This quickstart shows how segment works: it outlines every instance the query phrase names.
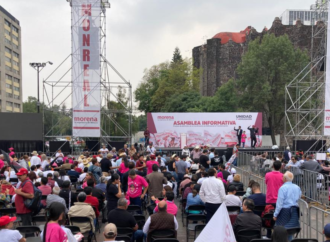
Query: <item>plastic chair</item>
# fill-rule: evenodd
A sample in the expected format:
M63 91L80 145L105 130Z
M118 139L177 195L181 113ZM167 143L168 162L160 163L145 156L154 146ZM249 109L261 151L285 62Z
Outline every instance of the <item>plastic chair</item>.
M196 239L196 236L197 232L201 231L204 229L206 220L206 215L200 214L195 214L193 215L187 215L186 222L187 225L186 230L186 236L187 242L188 242L189 239ZM194 237L189 237L189 233L190 231L194 231ZM197 223L189 223L190 221L195 222L197 222ZM202 224L198 224L199 221L200 222L202 222Z
M253 239L249 242L269 242L272 240L270 239Z
M69 176L72 186L73 184L76 189L76 185L78 181L78 178L75 176Z
M12 208L1 208L0 211L1 216L8 215L12 215L16 214L16 208L14 207Z
M127 211L134 215L135 214L140 212L142 215L142 210L140 206L136 205L130 205L127 207Z
M191 214L190 211L200 211L201 214L204 214L205 208L205 206L203 205L192 205L188 207L187 210L185 209L183 214L183 218L182 223L183 221L183 227L184 225L184 217L185 213L187 215Z
M168 229L164 230L156 230L151 232L150 236L153 242L156 239L173 238L175 238L176 235L174 230Z
M228 212L235 213L233 212L240 213L241 209L241 207L237 206L228 206L226 207Z
M32 221L33 225L36 225L37 222L46 222L46 216L44 215L37 215L32 217Z
M241 196L245 195L246 191L236 191L236 195L235 193L236 196Z
M22 234L24 235L29 234L34 234L35 237L39 236L39 235L41 232L40 228L37 226L20 226L16 227L16 229L17 230Z
M79 227L78 226L74 226L66 225L65 227L71 230L72 234L77 234L77 233L81 232Z
M237 242L249 242L253 239L260 239L261 237L261 230L241 230L236 234L236 238Z
M294 239L290 242L318 242L318 240L316 239Z
M131 238L129 236L121 235L116 237L116 241L118 241L131 242Z
M85 223L89 223L90 225L89 238L93 238L94 236L95 241L97 241L96 236L97 235L93 232L93 228L92 223L90 219L91 218L78 216L74 216L70 217L69 215L69 221L71 225L75 225L72 223L78 224Z
M181 213L183 228L184 226L184 218L185 210L187 199L182 199L183 200L180 200L181 209Z
M180 241L174 238L168 238L166 239L155 239L154 242L178 242Z
M140 230L142 230L144 225L146 221L145 217L143 216L145 215L133 215L138 225Z
M117 227L117 234L121 236L127 236L131 237L133 234L133 232L132 228L126 227Z
M255 208L253 210L254 213L260 216L261 216L262 212L264 211L266 206L264 205L262 206L255 206Z

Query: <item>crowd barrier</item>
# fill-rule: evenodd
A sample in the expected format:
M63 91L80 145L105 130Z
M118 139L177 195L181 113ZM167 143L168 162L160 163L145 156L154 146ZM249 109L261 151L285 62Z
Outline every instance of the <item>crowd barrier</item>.
M303 199L299 199L298 203L300 211L300 224L301 230L297 238L313 238L319 241L323 241L324 237L323 233L323 229L326 224L330 223L330 210L327 209L326 206L319 204L321 203L311 201L309 204ZM261 192L266 194L267 188L265 182L265 178L251 172L241 167L235 167L236 171L241 177L241 181L244 185L246 190L250 180L254 180L260 184ZM309 182L309 180L313 180L317 174L308 174L310 177L303 179L306 183L304 184L308 184L317 186L318 182ZM305 190L302 189L303 195Z

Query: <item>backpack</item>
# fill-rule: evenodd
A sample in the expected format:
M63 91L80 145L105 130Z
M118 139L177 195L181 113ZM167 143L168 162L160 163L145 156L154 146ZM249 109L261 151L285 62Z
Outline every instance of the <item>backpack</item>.
M37 214L39 211L41 207L41 203L42 193L32 182L33 181L27 180L22 185L22 189L26 183L27 182L31 182L31 183L33 187L34 193L34 197L31 199L26 199L24 200L24 204L27 208L33 212L33 214Z

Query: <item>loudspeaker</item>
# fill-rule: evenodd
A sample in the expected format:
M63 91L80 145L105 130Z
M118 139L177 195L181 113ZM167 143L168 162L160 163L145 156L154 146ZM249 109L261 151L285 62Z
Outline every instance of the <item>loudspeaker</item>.
M262 135L271 135L272 131L271 133L271 128L267 127L263 127L262 130Z
M97 144L100 142L97 140L90 140L86 141L86 146L88 146L88 149L92 152L98 152L100 148L100 144Z
M53 153L57 151L59 149L61 149L62 153L69 154L71 153L71 150L69 141L49 141L49 148L51 153Z

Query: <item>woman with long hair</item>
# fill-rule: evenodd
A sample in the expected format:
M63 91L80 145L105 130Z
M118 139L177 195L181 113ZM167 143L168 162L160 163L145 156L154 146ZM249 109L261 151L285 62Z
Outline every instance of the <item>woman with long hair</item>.
M106 193L107 205L108 213L117 207L117 202L122 195L120 179L119 175L116 173L114 173L108 181L106 188Z
M129 169L128 164L129 162L126 156L122 158L122 161L119 167L119 169L118 169L121 174L122 174L126 173Z
M47 211L47 220L44 229L42 239L43 242L59 242L59 241L63 242L67 242L67 236L65 232L62 229L59 224L59 221L62 220L65 215L65 206L61 203L57 202L53 202L50 206Z

